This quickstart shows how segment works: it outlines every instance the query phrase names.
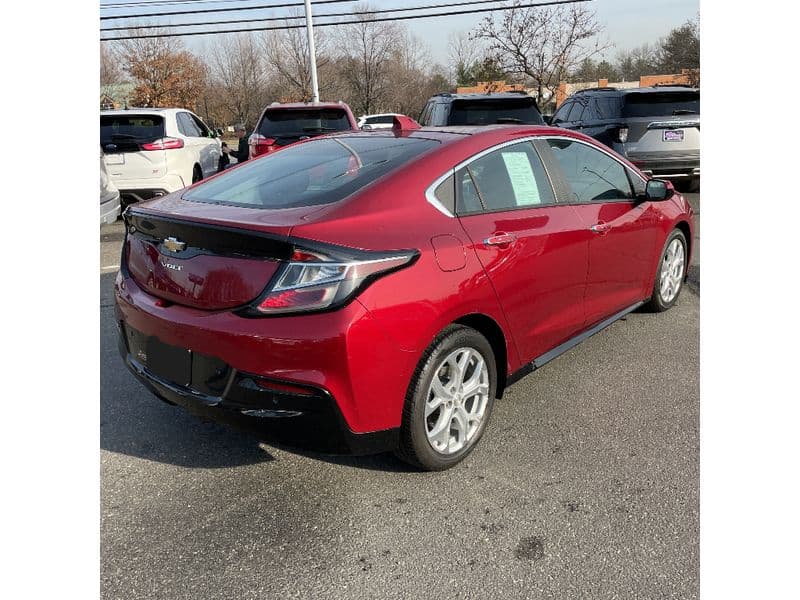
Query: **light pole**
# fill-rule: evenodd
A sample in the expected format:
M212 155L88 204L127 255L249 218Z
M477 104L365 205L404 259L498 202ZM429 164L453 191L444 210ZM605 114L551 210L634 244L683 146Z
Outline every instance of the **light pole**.
M312 19L311 0L305 0L305 10L307 31L309 54L309 59L311 75L312 95L312 102L319 102L319 97L317 73L316 58Z

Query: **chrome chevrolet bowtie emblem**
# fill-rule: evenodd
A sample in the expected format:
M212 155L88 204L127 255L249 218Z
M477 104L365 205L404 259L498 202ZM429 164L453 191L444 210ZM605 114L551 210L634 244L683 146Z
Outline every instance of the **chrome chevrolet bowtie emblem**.
M178 240L174 237L169 237L163 240L164 247L171 252L175 252L175 253L183 251L186 247L186 243Z

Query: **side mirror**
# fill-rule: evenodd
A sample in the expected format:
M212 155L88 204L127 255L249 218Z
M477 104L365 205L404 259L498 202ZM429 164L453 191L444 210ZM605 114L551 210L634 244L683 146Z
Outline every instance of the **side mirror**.
M673 196L674 192L674 186L668 181L656 179L651 179L646 182L645 199L653 201L661 201L666 200Z

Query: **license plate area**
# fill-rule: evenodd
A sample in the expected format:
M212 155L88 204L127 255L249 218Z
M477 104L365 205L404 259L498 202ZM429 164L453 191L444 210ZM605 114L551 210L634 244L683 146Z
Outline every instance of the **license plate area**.
M170 345L163 342L155 336L147 336L127 326L126 330L128 338L129 351L133 359L146 367L153 375L165 381L185 387L190 386L192 379L192 354L191 350Z
M672 129L663 130L662 139L665 142L683 142L685 134L684 130L680 129L670 130Z
M111 154L105 154L104 157L106 165L125 165L125 155L122 153L113 153Z

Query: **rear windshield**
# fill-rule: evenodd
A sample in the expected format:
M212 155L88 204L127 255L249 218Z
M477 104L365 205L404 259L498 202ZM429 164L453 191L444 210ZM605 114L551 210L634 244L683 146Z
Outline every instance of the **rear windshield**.
M352 129L345 110L332 108L333 109L278 109L266 111L259 125L258 133L266 137L300 137L304 135L312 136L316 134L347 130Z
M164 137L164 118L159 115L100 115L100 144L104 145L112 143L117 144L128 142L147 142Z
M321 138L287 148L245 164L188 191L183 197L192 201L270 209L290 208L326 204L338 201L359 190L383 175L397 168L439 144L435 139L372 136Z
M520 97L522 98L504 98L481 100L454 100L448 121L448 125L485 125L501 123L512 124L544 124L533 98Z
M667 116L693 114L700 114L700 94L696 91L680 92L633 93L625 95L623 110L623 117L636 117Z

